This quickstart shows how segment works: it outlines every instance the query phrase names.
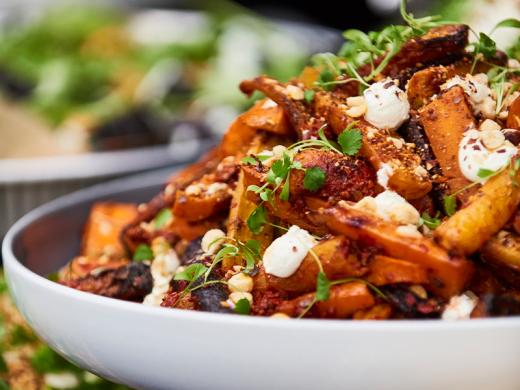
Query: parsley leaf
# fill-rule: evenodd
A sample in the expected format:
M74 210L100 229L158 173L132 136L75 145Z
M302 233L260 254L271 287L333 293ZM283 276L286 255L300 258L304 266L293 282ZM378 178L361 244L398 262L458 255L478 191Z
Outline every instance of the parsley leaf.
M249 216L247 220L247 225L250 231L254 234L260 233L264 225L267 221L267 213L264 205L259 205Z
M320 271L318 274L317 279L317 286L316 290L315 299L318 301L323 301L328 299L330 295L330 291L331 283L324 272Z
M309 104L311 104L314 99L315 95L315 91L311 89L306 89L304 92L304 97L305 101Z
M443 202L445 212L447 216L451 216L456 212L457 208L457 203L455 195L449 195L444 197Z
M520 28L520 20L512 18L508 19L505 19L496 24L494 28L492 29L491 33L495 31L496 29L501 28L506 28L504 27L513 28Z
M256 261L260 259L260 243L256 240L248 240L245 245L241 246L241 253L246 262L246 266L244 270L245 273L250 273L254 268Z
M474 43L475 50L475 54L481 54L487 59L491 59L495 56L496 52L496 44L494 40L484 33L481 32L479 35L479 40Z
M133 256L133 260L136 261L152 260L154 257L153 252L149 246L145 244L139 244L136 249Z
M436 229L441 223L441 219L439 218L440 214L438 211L435 217L431 217L427 212L424 212L421 216L422 225L423 224L427 227L432 230Z
M314 192L320 189L324 185L326 177L325 172L321 168L317 167L311 167L306 170L304 178L303 183L304 188L310 191Z
M362 145L362 135L360 130L356 129L346 129L340 134L338 138L338 142L341 147L344 154L351 156L355 155L358 152Z
M287 175L285 182L280 193L280 199L284 201L288 201L290 196L290 171Z
M496 174L498 172L496 171L484 168L480 168L477 173L477 176L482 179L486 179Z
M245 298L241 298L236 304L234 310L235 313L243 315L247 315L250 314L251 308L251 306L249 300Z
M160 229L165 227L170 223L173 218L173 215L171 209L167 208L163 208L165 209L160 210L157 214L153 220L153 224L156 229Z
M175 274L174 280L184 280L189 282L193 282L205 274L208 268L202 264L199 263L195 263L188 266L182 271Z

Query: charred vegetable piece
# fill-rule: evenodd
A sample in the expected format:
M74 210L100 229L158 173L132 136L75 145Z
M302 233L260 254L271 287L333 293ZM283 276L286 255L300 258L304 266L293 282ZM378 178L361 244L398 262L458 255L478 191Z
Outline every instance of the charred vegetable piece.
M375 255L369 266L370 270L366 280L377 286L400 283L419 284L423 284L428 282L428 275L426 269L419 264L392 258L387 256Z
M115 269L110 269L91 272L89 275L77 279L67 280L61 282L65 285L79 290L113 298L131 301L141 301L151 290L153 286L153 281L149 266L141 262L133 262Z
M353 315L357 311L370 308L375 304L375 300L366 284L361 282L352 282L339 285L332 286L330 290L330 295L328 299L324 301L316 302L309 315L310 317L331 318L347 318ZM289 301L282 302L278 308L278 312L284 313L292 317L296 317L300 316L313 300L315 295L314 293L309 293Z
M398 78L402 73L408 69L418 70L430 64L447 64L461 58L465 53L465 49L468 43L468 38L469 26L460 24L453 24L433 28L423 36L411 39L401 47L400 51L393 57L383 71L382 74L394 78ZM358 71L362 75L366 75L370 73L370 65L366 65L366 69L363 68ZM374 62L376 67L383 58Z
M283 108L269 99L262 99L255 103L255 105L242 115L240 118L245 125L258 130L262 130L282 136L292 137L295 135L290 123L289 122Z
M366 265L367 259L350 240L342 236L338 236L327 240L324 240L312 248L314 255L319 258L326 276L331 280L349 277L360 277L367 273L368 269ZM316 281L319 270L316 260L313 255L309 253L303 260L301 265L294 274L286 278L281 278L271 275L267 275L267 282L269 287L278 290L291 293L303 293L313 291L316 287Z
M369 213L357 209L346 202L342 202L336 206L322 211L324 221L330 229L338 234L342 234L354 240L358 240L368 245L377 247L390 256L421 265L428 271L428 282L426 287L435 293L447 299L452 296L461 293L473 274L473 265L463 257L451 256L448 252L428 238L424 237L410 237L397 234L396 230L398 225L380 219Z
M243 93L250 95L256 90L263 93L283 108L292 126L298 134L300 139L307 139L313 136L317 136L319 130L325 123L324 119L315 117L309 105L305 103L304 88L303 84L287 84L281 83L274 79L265 76L261 76L254 79L244 81L240 84L240 88Z
M384 289L385 294L392 305L408 317L438 317L441 310L440 302L434 298L422 298L411 292L408 288L392 286Z

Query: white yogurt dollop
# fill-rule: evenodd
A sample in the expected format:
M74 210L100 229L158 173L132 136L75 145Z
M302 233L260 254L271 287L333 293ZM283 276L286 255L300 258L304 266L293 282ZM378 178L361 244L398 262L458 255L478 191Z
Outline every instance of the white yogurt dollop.
M317 242L311 234L297 226L293 225L285 234L274 240L266 250L263 256L263 263L266 273L279 277L284 278L291 276L299 267L309 251Z
M486 170L493 171L497 171L503 168L510 162L511 158L517 154L517 147L505 140L500 146L494 149L487 149L483 141L490 132L474 130L470 130L465 133L459 145L458 157L460 170L467 179L473 182L485 182L491 175L485 175ZM482 175L488 177L479 177L479 171Z
M392 79L387 79L383 81L374 83L364 91L365 102L367 106L367 110L365 114L365 119L377 128L386 129L396 129L405 121L409 118L409 114L410 106L405 92L398 87Z
M468 97L475 113L480 114L487 118L492 118L495 116L496 104L492 97L491 89L489 88L487 75L483 74L472 75L468 74L464 77L456 76L448 80L442 87L443 91L457 85L463 88L464 91Z
M478 298L470 291L468 291L461 295L452 297L449 302L442 314L441 318L444 320L465 320L470 319L471 314L478 302Z
M358 209L370 212L387 221L391 221L400 225L419 225L420 221L420 215L418 211L400 195L395 192L390 190L387 190L377 195L375 198L369 196L362 199L354 205Z

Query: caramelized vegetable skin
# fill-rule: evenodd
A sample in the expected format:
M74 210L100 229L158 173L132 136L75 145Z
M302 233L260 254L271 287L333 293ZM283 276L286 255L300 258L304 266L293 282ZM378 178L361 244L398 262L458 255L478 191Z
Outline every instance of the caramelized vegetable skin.
M465 178L460 170L458 162L458 156L459 144L463 137L463 134L468 130L476 126L475 120L470 105L462 88L457 86L451 88L427 105L421 109L420 114L421 121L434 153L440 165L443 174L447 181L451 191L455 192L468 185L469 181Z
M503 227L516 211L520 202L520 187L512 182L520 180L520 172L516 172L512 178L511 171L507 169L491 179L485 184L471 197L466 205L435 230L434 237L441 245L452 253L456 253L464 255L470 254L476 251L488 240Z
M473 264L463 257L452 256L445 250L426 237L409 237L396 234L397 225L382 220L369 213L359 210L346 202L342 203L336 206L322 211L324 220L330 230L338 234L342 234L350 238L381 249L386 254L393 257L415 263L425 268L428 275L427 287L433 292L447 299L452 296L461 293L471 278L473 271Z

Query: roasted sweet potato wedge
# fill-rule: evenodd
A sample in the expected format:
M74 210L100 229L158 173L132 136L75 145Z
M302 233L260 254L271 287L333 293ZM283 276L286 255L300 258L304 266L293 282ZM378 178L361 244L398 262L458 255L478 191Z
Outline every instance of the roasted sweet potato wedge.
M316 302L310 316L315 316L325 318L347 318L353 315L357 311L370 308L375 304L375 300L366 284L361 282L351 282L331 287L329 299L325 301ZM298 317L307 308L314 298L315 293L309 293L297 298L293 300L282 302L278 307L278 311L286 314L292 317Z
M118 239L123 228L137 216L137 208L135 204L101 202L94 204L91 210L85 228L83 236L81 254L88 257L100 257L104 255L115 258L120 258L125 256L125 251Z
M365 274L368 270L362 259L358 250L348 239L343 236L338 236L321 242L313 248L314 254L320 259L325 273L330 280L338 279L348 277L359 277ZM316 280L319 270L316 260L313 255L309 253L304 259L297 271L292 275L286 278L281 278L271 275L267 275L268 287L290 293L303 293L312 291L316 289Z
M293 130L286 116L284 109L273 101L269 99L262 99L257 102L250 109L240 116L240 118L245 125L257 129L283 136L292 137L295 135Z
M417 264L426 269L428 276L427 288L445 298L461 293L473 274L473 265L463 257L453 256L430 239L425 237L412 237L400 235L396 232L398 226L390 222L384 221L369 213L357 209L347 202L342 202L336 206L328 209L322 210L322 214L327 225L333 232L344 235L354 240L358 240L368 245L378 247L387 255Z
M366 280L378 286L390 284L404 283L415 284L421 284L428 283L428 275L425 267L418 264L381 255L376 255L372 260L369 267L370 270Z
M452 192L458 191L469 183L460 170L458 162L458 149L464 133L468 130L477 126L472 111L471 107L462 88L457 86L451 88L420 110L420 116L422 125L427 135L434 153L445 177Z
M438 243L452 253L456 253L464 255L473 253L502 228L512 217L520 203L520 188L512 182L520 180L520 172L516 172L511 178L511 170L508 169L492 178L486 183L470 198L465 206L444 222L434 231L434 236Z

